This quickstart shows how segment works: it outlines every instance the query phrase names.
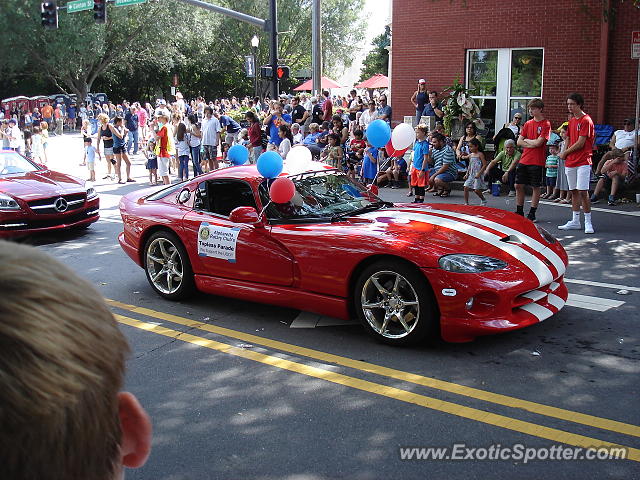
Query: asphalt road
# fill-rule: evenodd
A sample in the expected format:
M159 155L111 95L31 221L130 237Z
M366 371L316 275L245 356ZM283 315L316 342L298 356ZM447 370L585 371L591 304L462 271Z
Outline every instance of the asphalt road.
M640 470L639 347L640 273L638 269L640 210L636 204L594 209L595 235L558 231L556 225L564 223L570 214L568 207L543 204L537 213L541 224L560 239L571 257L567 277L572 301L561 312L537 326L507 334L480 338L471 344L433 344L411 348L393 348L372 341L358 325L302 314L298 311L200 294L185 302L169 303L153 293L142 270L122 252L116 240L121 227L117 205L120 195L141 187L145 177L142 157L135 157L133 173L139 184L115 185L103 180L95 185L101 196L101 220L83 233L64 233L26 239L74 269L108 298L132 347L126 388L136 394L151 415L154 425L153 453L145 467L127 472L128 479L341 479L540 478L553 476L567 479L636 478ZM520 444L529 448L621 445L628 448L629 460L552 460L512 458L501 460L401 460L402 447L450 447L459 444L481 449L499 444L502 450ZM85 175L79 166L80 138L51 139L50 166L55 169ZM514 210L513 197L489 197L489 207ZM405 190L381 189L382 198L393 201L406 201ZM461 191L439 202L462 203Z

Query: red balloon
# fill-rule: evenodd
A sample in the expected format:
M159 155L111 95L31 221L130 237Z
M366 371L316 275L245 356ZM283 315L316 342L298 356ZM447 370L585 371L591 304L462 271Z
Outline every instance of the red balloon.
M385 146L385 150L389 158L390 157L398 157L402 156L406 152L407 148L401 150L397 150L393 147L391 139Z
M290 178L284 177L280 177L275 179L271 185L269 191L271 199L274 203L288 203L294 196L296 191L295 186L293 182Z

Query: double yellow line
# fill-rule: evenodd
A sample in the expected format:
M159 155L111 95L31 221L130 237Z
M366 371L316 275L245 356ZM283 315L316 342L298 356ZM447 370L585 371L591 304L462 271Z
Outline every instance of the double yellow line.
M297 373L409 403L556 442L586 448L596 447L627 448L627 459L640 462L640 450L630 447L564 431L469 407L346 375L234 346L121 315L114 315L120 323L203 347ZM106 299L112 307L160 320L166 321L281 351L427 387L567 421L626 435L640 437L640 427L630 424L563 409L431 378L291 344L196 321L183 317Z

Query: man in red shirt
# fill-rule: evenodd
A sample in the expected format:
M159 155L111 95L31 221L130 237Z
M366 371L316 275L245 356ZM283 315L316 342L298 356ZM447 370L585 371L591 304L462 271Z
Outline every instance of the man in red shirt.
M565 168L568 181L568 187L571 192L572 204L572 219L563 225L557 227L562 230L581 230L580 215L580 209L581 205L585 219L585 234L594 234L591 216L591 208L589 196L589 185L591 173L593 144L595 139L595 129L591 117L582 110L584 103L582 95L572 92L567 98L567 109L573 116L569 121L569 134L567 142L568 147L558 156L565 160Z
M333 115L333 104L328 90L326 90L322 92L325 99L322 105L323 114L323 119L330 122Z
M516 168L516 178L515 182L517 214L524 216L525 185L531 186L533 190L530 210L526 218L532 221L536 222L536 213L540 197L542 181L544 175L546 155L545 154L546 144L550 136L551 126L550 122L544 118L543 111L544 105L541 99L532 99L528 105L529 113L533 118L525 123L521 130L517 140L517 145L524 149Z

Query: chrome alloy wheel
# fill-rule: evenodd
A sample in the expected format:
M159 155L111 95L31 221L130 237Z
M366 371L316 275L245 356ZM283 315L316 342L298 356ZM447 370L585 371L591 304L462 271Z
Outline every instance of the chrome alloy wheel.
M369 277L362 288L361 301L362 310L368 323L375 332L384 337L393 339L402 338L410 334L418 324L420 312L418 296L413 286L404 276L392 271L379 271Z
M149 244L146 254L146 267L150 281L157 290L165 294L172 294L176 292L182 284L183 278L183 266L182 259L178 250L174 244L166 238L160 237L155 239Z

